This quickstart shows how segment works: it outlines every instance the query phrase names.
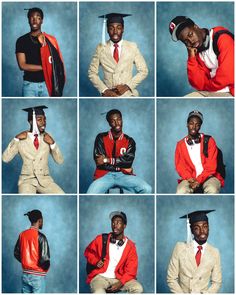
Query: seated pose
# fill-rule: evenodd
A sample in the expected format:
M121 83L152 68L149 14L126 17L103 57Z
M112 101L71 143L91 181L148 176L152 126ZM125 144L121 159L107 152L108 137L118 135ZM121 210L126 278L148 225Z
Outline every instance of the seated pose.
M186 46L188 54L187 72L190 85L200 92L194 92L186 96L196 96L200 97L215 96L234 96L234 38L232 33L224 27L218 26L209 30L205 28L199 28L191 19L184 16L177 16L169 23L169 31L172 37L173 41L182 41Z
M99 235L87 246L84 254L87 260L87 272L88 274L86 282L90 284L91 292L94 293L114 293L119 291L125 291L129 293L142 293L143 291L142 285L136 280L138 265L138 258L135 245L129 238L123 234L127 224L127 218L124 212L115 211L110 214L112 233Z
M187 243L183 242L178 242L173 251L169 264L167 272L167 283L171 292L174 293L196 293L200 294L207 293L218 293L222 283L221 263L220 260L220 254L218 249L210 245L207 241L209 233L209 226L207 214L216 210L202 210L200 211L196 211L183 216L180 218L187 218L187 223L190 228L188 231L192 233L194 240L189 235Z
M18 183L18 190L20 194L33 194L37 193L50 194L64 194L64 192L53 180L49 174L48 159L50 153L54 160L59 164L63 164L63 157L58 146L52 137L45 131L46 127L46 117L43 109L48 108L45 106L38 106L24 109L28 114L28 121L30 125L30 131L24 131L15 136L9 144L3 154L2 158L4 162L8 163L19 153L23 161L23 164Z
M96 165L96 170L94 176L94 181L89 187L87 193L89 194L106 193L110 188L117 187L123 188L134 193L152 193L152 187L140 178L133 174L132 164L135 157L135 140L122 132L122 126L123 124L122 119L122 115L120 111L115 109L112 109L107 113L106 118L112 130L97 135L94 146L94 158Z
M100 44L97 46L95 54L93 55L91 63L89 67L88 74L89 78L92 83L98 90L102 96L111 97L117 97L121 96L126 97L135 96L139 96L138 92L136 88L148 75L148 69L145 60L140 52L136 43L121 39L124 32L124 22L123 17L130 16L126 14L112 13L105 15L99 16L107 20L107 30L110 40L104 44ZM99 76L99 69L100 65L104 75L103 81ZM135 64L137 72L134 76L133 74L133 68Z
M199 133L203 120L203 115L198 111L193 111L189 113L187 120L188 135L177 143L175 154L175 166L177 171L181 178L177 187L177 194L188 194L198 192L203 192L209 194L217 194L220 192L220 188L224 185L224 179L218 170L217 163L218 150L214 138L209 136L207 155L205 154L204 149L205 140L207 136L202 133Z

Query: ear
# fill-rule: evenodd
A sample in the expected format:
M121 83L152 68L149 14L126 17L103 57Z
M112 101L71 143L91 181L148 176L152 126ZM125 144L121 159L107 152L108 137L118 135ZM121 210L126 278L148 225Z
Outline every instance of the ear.
M194 28L197 29L199 28L198 25L194 24Z
M124 224L124 230L126 228L126 224Z

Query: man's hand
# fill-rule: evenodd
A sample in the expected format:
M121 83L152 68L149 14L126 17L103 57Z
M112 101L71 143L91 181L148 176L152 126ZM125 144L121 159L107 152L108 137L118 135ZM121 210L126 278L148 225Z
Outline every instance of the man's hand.
M44 142L45 142L50 145L54 144L55 142L51 136L47 133L45 133L43 138Z
M23 140L27 138L27 133L29 132L26 131L24 131L15 136L15 138L20 139L18 140Z
M118 97L119 96L114 90L110 89L106 89L102 94L102 96L109 97Z
M46 43L45 38L45 37L42 33L41 33L37 36L38 40L43 47Z
M122 95L127 91L131 90L130 89L126 84L122 85L117 85L114 89L114 90L117 94L121 96Z
M104 264L105 258L103 260L97 261L99 262L95 265L99 268L102 268Z
M97 166L100 166L104 164L104 160L106 157L103 155L96 155L96 157L95 161ZM107 163L109 163L109 159L107 158Z
M197 180L193 179L193 181L189 182L190 189L191 187L193 190L197 189L200 185L199 181L198 183Z
M119 291L120 289L123 285L119 280L118 282L114 284L108 288L106 290L107 293L111 293Z
M190 57L195 57L197 53L197 48L191 47L187 47L188 55Z

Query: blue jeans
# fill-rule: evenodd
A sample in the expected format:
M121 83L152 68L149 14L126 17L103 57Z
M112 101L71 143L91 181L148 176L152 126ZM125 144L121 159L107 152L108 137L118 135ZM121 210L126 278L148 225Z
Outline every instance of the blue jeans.
M23 97L47 97L49 96L47 88L45 82L31 82L24 80L23 83L23 87L22 92Z
M90 194L101 194L105 193L110 189L116 186L120 187L130 192L135 193L149 194L152 193L152 187L147 183L143 180L137 176L124 174L121 172L108 172L107 174L102 177L99 178L92 182L88 189L87 193Z
M39 276L26 273L23 273L22 276L22 293L45 293L46 287L45 280L45 276Z

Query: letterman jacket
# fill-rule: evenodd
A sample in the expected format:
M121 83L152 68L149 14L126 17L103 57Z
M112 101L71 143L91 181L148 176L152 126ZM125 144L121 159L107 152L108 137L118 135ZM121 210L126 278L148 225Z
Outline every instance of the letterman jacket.
M31 228L22 232L20 234L15 246L14 253L15 258L20 262L21 262L23 271L25 273L33 274L34 275L45 276L50 266L50 254L48 242L46 236L39 232L37 228L31 226Z
M53 63L55 58L51 52L48 44L45 44L47 45L41 47L40 50L42 65L45 81L49 95L54 96L53 94L54 90L54 82L55 80L53 76L55 74L54 71L54 67ZM52 36L47 34L44 31L44 36L49 40L52 46L54 46L58 53L61 61L63 63L63 61L62 55L58 44L56 38ZM65 81L65 72L64 63L63 65L64 71L64 83Z
M223 27L216 27L210 30L210 45L208 49L198 54L194 57L189 57L187 63L187 71L189 82L191 86L200 91L209 91L214 92L219 91L227 87L228 87L230 92L234 97L234 41L230 35L224 34L220 35L217 44L219 51L218 59L213 50L213 37L215 32L222 30L227 30ZM210 59L211 67L207 66L206 61L204 56ZM227 90L223 92L228 92Z
M114 140L111 130L110 132L101 133L97 135L94 146L94 161L98 155L103 155L110 160L110 163L107 163L100 166L97 166L94 175L94 179L98 179L106 174L110 171L115 172L122 172L125 174L132 174L132 172L128 172L126 169L132 170L132 164L135 156L136 145L134 139L123 133L122 133L118 139Z
M120 260L115 270L116 279L120 280L123 285L129 281L136 278L138 266L138 258L135 243L128 239L127 243L123 252ZM88 262L89 263L96 266L97 262L101 259L102 253L102 235L98 235L87 247L84 254ZM111 234L108 234L108 240L106 250L106 254L103 267L101 268L96 268L89 274L88 274L86 282L89 284L94 277L99 274L103 273L107 270L109 262L109 250L110 238Z
M224 187L224 180L220 174L216 171L217 167L217 157L218 151L215 140L211 136L208 143L208 157L205 157L203 150L204 134L201 133L200 149L201 151L201 161L203 168L202 173L196 177L196 171L195 167L190 158L186 144L187 136L178 142L176 147L175 154L175 164L176 170L182 179L177 180L180 182L183 180L187 180L191 178L195 178L201 185L206 181L208 177L213 176L217 178L221 182L221 186Z

